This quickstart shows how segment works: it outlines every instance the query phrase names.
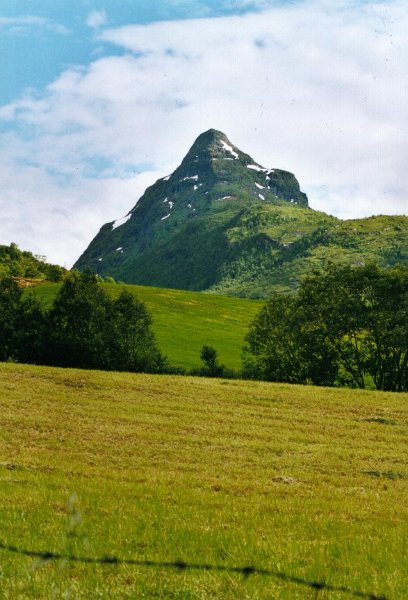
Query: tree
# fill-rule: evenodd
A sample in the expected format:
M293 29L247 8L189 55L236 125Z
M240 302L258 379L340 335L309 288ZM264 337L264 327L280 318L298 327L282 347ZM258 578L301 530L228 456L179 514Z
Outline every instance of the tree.
M216 349L208 345L204 345L201 349L200 353L200 357L204 364L204 368L199 371L199 374L204 375L210 377L222 377L225 373L225 366L219 363Z
M47 279L52 282L58 283L62 281L66 272L66 269L58 265L50 264L49 265L45 265L45 268L44 268Z
M47 357L49 364L72 367L106 369L106 370L159 372L165 368L165 361L158 348L153 334L150 328L151 318L144 304L127 291L123 291L116 300L110 299L98 283L97 278L93 273L86 271L81 273L73 272L65 279L49 315L49 349Z
M59 291L49 315L49 346L47 354L47 360L49 364L60 366L91 368L102 368L106 364L108 349L106 342L106 318L109 306L109 300L97 284L95 275L88 271L81 273L73 272L65 280Z
M408 293L408 267L401 265L393 268L382 269L373 263L360 267L344 267L332 266L324 273L309 277L302 283L299 294L299 301L304 308L306 321L313 323L318 319L324 325L326 338L336 355L339 363L339 380L354 386L364 388L371 380L378 389L396 391L407 389L408 332L407 325Z
M312 275L303 280L299 290L298 301L302 307L303 315L303 320L307 328L313 327L321 332L320 343L315 344L317 340L305 338L306 347L310 350L314 350L319 347L323 340L326 347L330 347L337 359L339 383L343 383L355 387L365 388L365 366L366 360L365 349L361 342L366 330L365 307L361 300L361 291L364 287L364 283L350 266L344 267L330 266L326 272Z
M324 273L316 273L303 280L296 296L273 296L250 326L243 353L244 363L244 375L263 379L301 383L308 382L323 385L343 384L363 388L370 384L382 390L399 391L408 390L408 331L407 324L408 302L408 267L400 265L391 269L381 269L373 263L360 267L331 266Z
M163 370L165 362L157 346L155 338L150 328L152 320L144 304L128 291L124 290L117 299L110 304L107 316L107 331L106 341L108 348L108 357L105 368L121 371L134 371L155 372Z
M20 362L32 364L44 364L45 360L45 351L48 343L47 330L47 316L42 305L34 296L30 294L19 303L16 312L16 325L14 342L15 352L15 358Z
M295 383L305 383L307 379L307 374L303 360L303 354L299 339L298 305L295 297L291 296L274 294L262 309L250 326L243 350L243 376L252 378Z
M11 278L5 278L0 280L0 360L4 361L14 357L15 353L15 337L17 325L17 311L20 303L22 292L15 281Z
M377 271L373 296L367 328L367 335L366 342L369 348L369 358L366 365L367 371L373 379L377 388L382 390L397 391L408 391L408 327L407 323L408 307L408 267L399 265L391 269Z

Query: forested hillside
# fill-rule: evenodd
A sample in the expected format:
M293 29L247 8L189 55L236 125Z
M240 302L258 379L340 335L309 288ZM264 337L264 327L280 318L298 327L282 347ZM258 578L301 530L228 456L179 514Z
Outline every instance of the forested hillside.
M56 282L61 281L67 270L58 265L50 264L46 262L46 258L42 256L33 255L32 252L20 250L14 242L9 245L0 245L0 279L6 277L11 277L27 279L35 279L46 280Z

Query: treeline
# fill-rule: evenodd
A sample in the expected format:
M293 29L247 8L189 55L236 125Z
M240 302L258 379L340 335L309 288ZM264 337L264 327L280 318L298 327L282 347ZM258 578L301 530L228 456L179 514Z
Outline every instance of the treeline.
M168 366L157 345L151 329L151 317L143 304L127 291L123 291L117 299L111 299L98 284L96 276L89 272L72 272L66 277L50 310L46 310L32 294L25 295L12 278L0 279L0 361L14 360L20 362L56 366L125 371L164 372Z
M325 272L306 277L302 282L296 295L273 295L250 326L243 352L243 377L280 382L334 386L339 385L363 388L368 387L391 391L408 391L408 267L404 265L384 269L373 264L360 267L347 267L332 266Z
M278 382L335 386L365 387L391 391L408 391L408 267L403 265L385 269L372 264L360 267L330 267L327 271L305 277L296 295L273 294L249 327L243 350L243 365L241 373L235 373L219 363L216 350L210 346L204 346L199 353L204 366L193 370L190 374L214 377L240 377ZM21 362L57 366L154 373L185 372L170 366L161 353L151 329L152 320L144 304L126 290L113 300L98 284L98 277L90 272L73 272L66 275L52 307L47 309L31 294L24 294L13 278L0 278L0 361L13 360Z
M46 258L43 256L33 255L30 251L21 251L15 243L11 243L9 246L5 245L0 245L0 279L6 277L43 279L54 282L61 282L68 270L58 265L51 264L46 262Z

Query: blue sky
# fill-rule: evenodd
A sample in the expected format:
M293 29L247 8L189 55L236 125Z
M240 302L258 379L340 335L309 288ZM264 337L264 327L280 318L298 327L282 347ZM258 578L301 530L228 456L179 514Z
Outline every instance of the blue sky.
M109 27L118 27L131 23L145 24L160 21L194 18L213 17L222 15L243 14L277 3L273 2L205 0L102 0L98 2L91 0L0 0L0 55L1 59L0 82L0 105L11 101L28 87L41 88L57 77L62 70L73 64L89 64L95 57L95 53L123 53L123 50L96 44L92 29L87 24L90 15L98 13Z
M146 187L178 165L198 134L212 126L225 132L230 140L266 167L280 167L294 172L313 207L346 219L377 214L407 214L407 138L408 8L405 1L303 0L282 2L265 0L0 0L0 243L14 243L70 267L103 223L122 217L132 208Z

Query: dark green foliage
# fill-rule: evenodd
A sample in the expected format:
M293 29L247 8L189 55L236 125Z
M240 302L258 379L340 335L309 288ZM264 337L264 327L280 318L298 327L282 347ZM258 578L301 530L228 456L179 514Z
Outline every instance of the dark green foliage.
M204 345L200 352L200 357L203 362L205 366L203 372L210 377L222 377L224 373L225 369L224 365L220 365L218 362L217 352L212 346Z
M306 319L298 300L295 296L275 294L267 303L253 323L249 330L243 352L243 376L276 381L304 384L308 382L319 385L333 385L337 372L333 352L325 340L321 323Z
M67 273L67 270L62 267L58 265L49 264L51 265L47 265L47 267L45 271L46 279L52 282L57 283L62 281Z
M14 358L15 350L15 344L14 346L16 328L18 327L17 314L21 298L22 292L15 281L10 278L0 279L0 360L2 361Z
M164 368L165 362L158 349L153 334L150 329L151 319L144 305L131 294L125 291L115 300L111 300L99 286L95 275L88 271L81 274L77 272L70 275L63 284L50 312L50 331L48 363L54 365L126 371L141 371L158 372Z
M297 305L293 297L275 294L260 312L250 328L246 339L247 343L243 352L243 376L274 381L285 381L295 383L304 383L306 378L302 362L302 353L297 342L298 323L296 316Z
M213 347L208 345L203 345L200 351L200 357L203 363L203 366L199 368L193 368L189 373L195 376L213 377L235 378L237 377L237 373L224 365L219 363L217 350Z
M12 279L0 279L0 360L11 359L29 363L46 364L56 366L116 370L161 372L167 369L167 365L158 348L150 328L151 318L144 305L131 294L125 291L115 300L110 299L98 284L96 276L87 270L83 273L73 272L65 279L51 309L47 313L35 297L30 294L22 298L22 291Z
M70 274L60 289L49 315L50 336L49 341L47 363L59 366L80 367L87 368L101 368L106 361L105 325L107 318L109 303L108 299L99 287L95 276L89 272Z
M47 315L41 303L34 297L29 295L20 302L16 312L16 322L14 342L15 350L15 358L18 362L36 364L44 364L46 357L46 352L49 342L48 330L49 330Z
M124 290L116 300L110 302L106 325L106 344L108 348L108 361L105 367L119 371L133 371L156 372L164 370L165 363L158 348L153 334L150 328L152 320L144 304L128 291Z
M408 349L408 267L400 265L390 269L381 269L373 264L365 266L356 268L346 267L332 267L323 275L316 275L305 280L301 287L299 300L305 308L305 317L309 320L319 318L325 323L327 340L332 346L338 358L341 370L346 381L352 385L364 388L368 377L372 379L377 389L399 391L407 389Z
M363 388L368 384L382 390L403 391L408 389L408 267L400 265L391 269L381 269L373 264L361 267L332 266L325 272L308 277L302 283L297 296L274 296L265 306L250 327L243 352L245 376L271 380L302 383L309 382L320 385L343 384Z

